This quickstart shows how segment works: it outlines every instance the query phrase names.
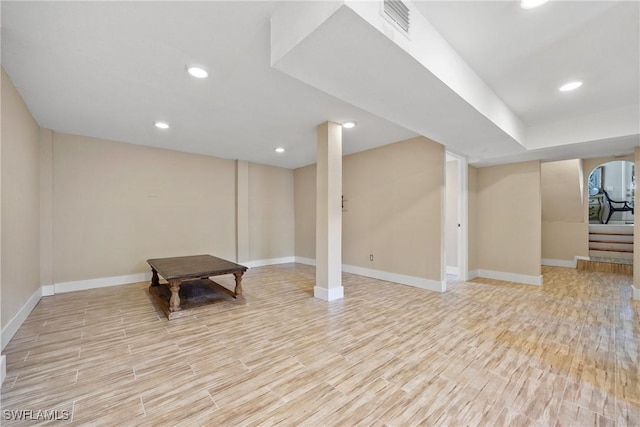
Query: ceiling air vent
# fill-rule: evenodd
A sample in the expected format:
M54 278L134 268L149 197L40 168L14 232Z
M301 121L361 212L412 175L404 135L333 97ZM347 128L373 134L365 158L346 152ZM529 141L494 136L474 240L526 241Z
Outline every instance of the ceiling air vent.
M409 13L409 9L402 1L398 0L384 0L384 11L386 15L390 18L403 30L408 34L410 21Z

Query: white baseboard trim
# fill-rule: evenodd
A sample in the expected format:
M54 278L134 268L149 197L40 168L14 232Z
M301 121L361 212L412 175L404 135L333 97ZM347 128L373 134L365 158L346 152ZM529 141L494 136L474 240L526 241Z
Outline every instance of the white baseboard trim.
M0 384L1 386L6 376L6 357L5 355L1 355L0 358Z
M151 272L128 275L92 279L57 283L53 285L42 286L44 296L55 295L53 294L108 287L147 281L151 281ZM250 268L271 265L296 262L296 257L284 257L280 258L250 261L241 264Z
M149 281L151 280L151 272L143 273L129 275L109 277L94 279L56 283L54 285L54 293L61 293L92 289L106 287L121 285L140 282Z
M314 297L326 301L332 301L344 298L344 287L342 286L330 288L326 288L315 286L314 289Z
M55 285L51 284L53 285L42 285L42 296L50 296L55 295Z
M307 265L316 266L316 260L314 259L302 257L297 257L296 255L295 260L295 262Z
M544 266L554 266L561 267L576 268L577 264L577 260L574 259L573 261L569 260L547 259L542 258L541 263Z
M632 286L632 299L637 301L640 300L640 288L636 288L635 286Z
M284 257L280 258L268 259L250 261L243 263L239 263L250 268L272 265L288 263L292 263L296 262L296 258L292 256L290 257Z
M451 275L458 276L459 274L459 269L458 267L450 266L446 266L446 274Z
M442 292L446 291L446 280L439 281L422 278L377 270L343 264L341 269L345 272L367 277L388 281L438 292Z
M479 269L477 270L479 278L480 277L492 279L519 283L538 286L541 286L543 282L543 276L537 276L525 275L513 273L496 271Z
M446 291L446 279L441 282L412 276L411 276L371 269L343 264L341 271L358 275L397 283L410 286L417 287L438 292L442 292ZM315 266L317 261L314 259L302 257L295 257L295 262L298 263Z
M467 280L469 281L478 277L479 277L479 275L478 270L471 270L467 272L468 278Z
M42 289L40 286L32 295L23 306L2 330L0 339L1 341L1 349L2 351L21 326L35 307L42 296Z

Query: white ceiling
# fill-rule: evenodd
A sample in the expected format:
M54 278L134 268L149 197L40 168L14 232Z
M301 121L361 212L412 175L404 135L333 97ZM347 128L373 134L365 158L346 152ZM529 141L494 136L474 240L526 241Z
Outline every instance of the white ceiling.
M640 88L639 36L640 32L639 1L552 1L537 9L523 10L516 1L430 1L416 3L417 7L475 71L528 126L596 113L638 103ZM571 94L561 93L556 89L563 83L572 80L581 80L586 83L581 90Z
M517 145L509 152L500 147L495 125L479 113L465 124L422 113L419 126L389 105L385 109L341 92L271 68L271 19L287 2L2 2L2 64L40 125L57 131L293 168L315 162L316 126L325 121L358 121L358 127L344 131L343 143L345 154L360 151L422 134L443 143L460 154L467 154L479 165L531 159L547 160L629 153L638 144L638 117L632 116L640 103L640 38L638 2L553 2L531 11L521 10L516 2L414 2L420 12L524 126L551 141L528 151ZM415 99L403 107L405 113L418 106L435 110L443 104L452 106L446 117L467 117L471 104L462 105L454 89L434 100ZM594 134L562 123L596 122L622 108L625 112L621 126L614 120L602 124ZM379 97L377 73L351 74L355 86L368 88L372 98ZM193 80L185 72L186 64L203 64L212 74L204 81ZM358 61L369 60L381 42L371 37L357 42L363 47ZM571 77L586 81L579 92L560 94L556 87ZM152 127L153 120L166 120L173 126L165 133ZM332 33L332 44L350 36L349 29ZM413 85L421 87L424 76L412 71ZM459 141L476 132L478 141ZM273 151L278 145L288 150L281 155ZM562 137L554 138L555 128L562 128ZM513 139L504 133L504 143ZM332 64L337 72L341 64ZM403 76L399 68L394 75Z

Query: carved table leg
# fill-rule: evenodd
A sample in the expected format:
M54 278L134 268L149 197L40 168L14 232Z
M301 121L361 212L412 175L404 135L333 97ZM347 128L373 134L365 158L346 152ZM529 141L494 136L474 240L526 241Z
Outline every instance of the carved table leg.
M235 277L235 280L236 284L234 293L236 298L240 297L241 298L243 297L242 284L242 280L243 272L241 271L242 272L237 272L233 273Z
M159 286L159 279L157 271L154 269L152 269L152 278L151 285L154 286Z
M180 286L180 281L174 280L176 281L170 281L169 284L171 292L171 295L169 303L169 310L172 312L181 311L179 294Z

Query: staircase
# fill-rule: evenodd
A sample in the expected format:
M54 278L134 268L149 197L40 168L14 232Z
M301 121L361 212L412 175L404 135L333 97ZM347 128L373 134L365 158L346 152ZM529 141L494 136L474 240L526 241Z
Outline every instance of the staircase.
M603 224L601 225L589 225L589 256L599 258L616 259L633 260L634 225L613 225Z
M578 269L633 275L633 257L634 227L632 224L626 225L619 225L599 224L589 226L589 254L590 260L579 260L578 265Z

